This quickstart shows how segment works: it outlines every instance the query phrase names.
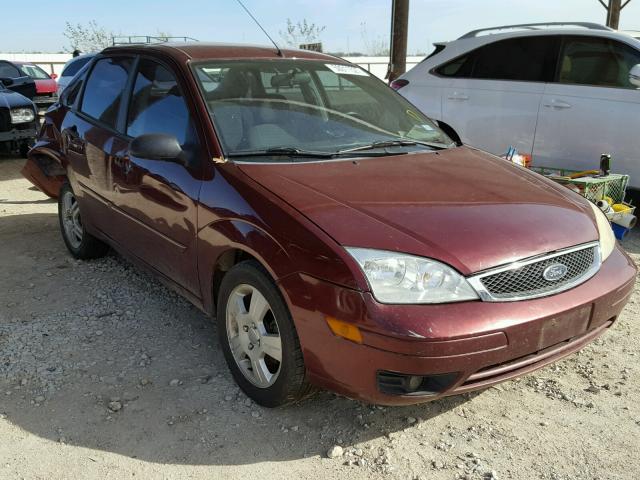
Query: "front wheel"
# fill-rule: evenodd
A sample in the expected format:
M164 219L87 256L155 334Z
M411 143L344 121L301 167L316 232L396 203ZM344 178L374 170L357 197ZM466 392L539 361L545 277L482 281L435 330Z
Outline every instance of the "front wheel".
M273 281L257 262L245 261L234 266L223 278L217 302L217 327L219 339L228 365L236 382L244 392L258 404L268 407L275 407L296 401L310 394L313 390L306 380L304 362L295 327L287 307Z
M63 239L69 251L75 258L82 259L88 259L97 258L105 255L110 248L104 243L88 233L83 225L80 213L78 202L72 189L68 182L62 186L58 199L58 210L60 227Z

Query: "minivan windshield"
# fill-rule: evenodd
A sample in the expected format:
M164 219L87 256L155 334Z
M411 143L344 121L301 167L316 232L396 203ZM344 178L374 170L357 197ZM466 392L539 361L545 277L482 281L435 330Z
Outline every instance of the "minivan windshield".
M294 59L221 61L201 62L194 65L195 75L221 141L226 156L258 161L263 157L296 156L327 158L340 155L369 153L377 155L428 149L439 149L454 146L452 142L434 123L382 82L355 65Z

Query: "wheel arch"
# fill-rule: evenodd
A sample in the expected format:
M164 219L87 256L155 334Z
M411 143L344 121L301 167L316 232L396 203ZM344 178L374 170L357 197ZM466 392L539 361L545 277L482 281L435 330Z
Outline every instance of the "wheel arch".
M206 312L215 314L217 296L222 280L227 272L235 265L246 260L252 260L258 263L277 285L278 279L294 271L294 267L289 256L283 247L271 236L258 226L243 220L233 219L216 221L200 230L198 237L198 265L203 303Z

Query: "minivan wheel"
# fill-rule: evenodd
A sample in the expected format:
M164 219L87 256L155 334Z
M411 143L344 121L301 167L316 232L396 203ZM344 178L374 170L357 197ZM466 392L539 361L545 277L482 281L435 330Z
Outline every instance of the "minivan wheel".
M258 404L268 407L275 407L296 401L310 394L313 390L306 380L303 357L296 331L289 311L276 286L267 273L256 261L245 261L234 266L223 278L217 301L217 322L218 336L228 365L236 382L244 392Z
M96 238L87 232L82 223L79 206L74 193L69 183L65 183L62 187L58 199L58 211L60 227L63 239L69 251L75 258L82 259L88 259L97 258L105 255L109 248L106 244Z

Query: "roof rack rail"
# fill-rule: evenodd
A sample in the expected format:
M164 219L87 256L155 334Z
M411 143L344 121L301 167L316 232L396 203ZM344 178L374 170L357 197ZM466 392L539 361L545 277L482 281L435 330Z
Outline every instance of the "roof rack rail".
M112 36L112 46L135 44L155 44L171 42L186 42L193 41L197 42L198 40L194 38L183 36Z
M541 23L534 23L510 25L506 25L479 29L471 31L458 38L463 39L477 37L479 33L496 30L521 29L526 29L535 30L540 28L538 27L563 26L575 26L593 30L612 31L612 29L600 24L589 22L545 22Z

